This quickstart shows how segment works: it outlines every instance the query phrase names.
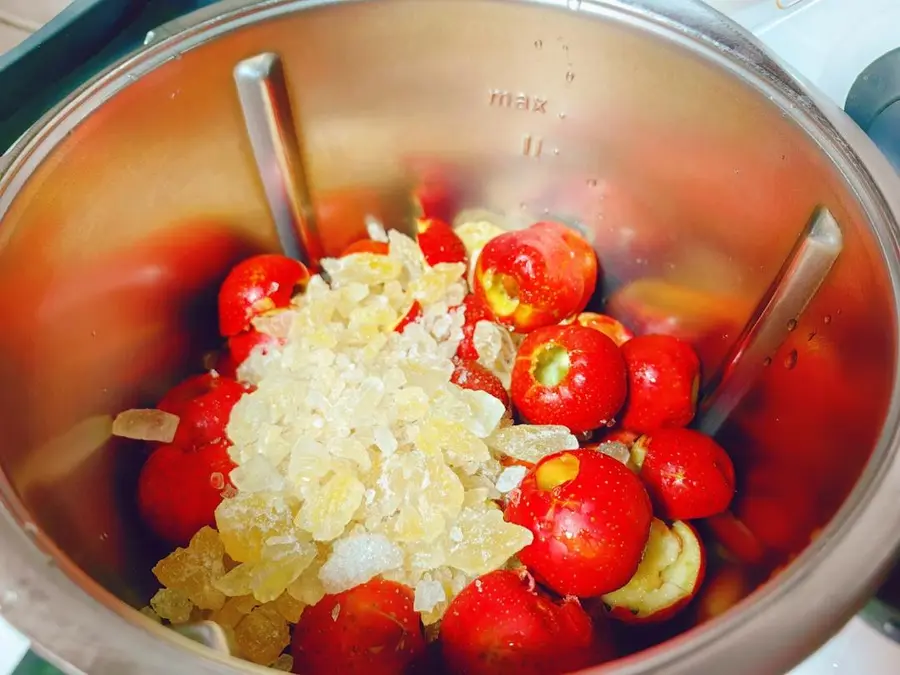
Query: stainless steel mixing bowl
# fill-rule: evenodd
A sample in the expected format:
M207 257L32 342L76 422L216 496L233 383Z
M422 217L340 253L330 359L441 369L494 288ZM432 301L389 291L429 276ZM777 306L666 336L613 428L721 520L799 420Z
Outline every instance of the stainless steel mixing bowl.
M278 247L274 223L316 222L325 253L334 253L361 232L365 213L394 221L405 216L403 197L420 172L436 172L455 186L462 206L489 208L513 221L552 215L580 225L591 237L603 263L612 306L641 327L662 327L695 340L712 386L713 413L733 378L732 360L754 376L718 433L740 467L736 512L762 545L761 575L793 557L791 564L727 614L593 673L783 673L841 626L874 589L900 538L897 375L898 229L900 182L866 138L844 115L792 78L746 34L699 2L650 0L546 1L456 0L274 1L224 4L156 32L146 48L85 86L44 118L7 154L0 184L0 467L0 612L72 673L235 673L255 670L151 623L132 608L144 605L152 589L151 563L163 553L147 540L135 518L132 493L142 450L109 439L109 416L135 404L152 403L215 339L209 301L229 265L244 254ZM248 134L233 75L236 63L264 52L281 56L289 99L261 87L280 110L259 109L270 136ZM309 200L276 180L302 161ZM305 143L300 154L275 153L293 124ZM824 233L806 227L819 206L833 216ZM785 301L815 295L803 312L784 316ZM818 246L829 247L837 262L809 267Z

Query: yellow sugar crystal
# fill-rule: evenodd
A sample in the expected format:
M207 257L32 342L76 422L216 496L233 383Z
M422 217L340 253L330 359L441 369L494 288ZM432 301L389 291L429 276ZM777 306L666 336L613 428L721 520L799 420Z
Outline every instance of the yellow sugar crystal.
M317 604L325 595L324 585L319 577L319 573L327 558L329 548L320 545L319 553L313 563L302 573L298 579L288 586L287 593L302 604L310 606Z
M314 486L308 494L306 502L302 506L297 517L297 525L311 534L317 541L330 541L340 536L359 507L365 494L366 488L360 480L348 472L341 472L335 474L322 485Z
M253 565L250 563L243 563L238 565L222 577L215 582L216 588L229 597L238 597L248 595L252 593L253 581Z
M504 521L502 511L490 502L486 502L482 506L463 508L455 525L462 531L458 541L449 541L448 561L450 565L470 575L481 575L499 568L510 558L532 542L533 536L529 529Z
M565 426L543 425L531 425L522 424L498 429L487 439L487 443L491 449L502 455L507 455L516 459L532 463L536 463L546 456L564 450L578 449L578 440Z
M293 523L294 512L282 494L260 493L240 493L229 499L225 499L216 510L216 520L222 542L227 553L234 560L240 562L257 562L262 559L264 551L264 542L271 537L295 535L296 529Z
M162 619L149 605L140 609L139 612L148 618L155 622L160 623Z
M440 263L427 269L424 274L410 285L410 291L413 297L422 304L426 306L440 301L455 282L462 278L466 270L466 266L461 263Z
M337 259L322 259L322 266L329 276L332 288L340 288L349 284L361 283L371 286L385 283L399 278L404 269L402 263L392 257L369 253L362 253L355 255Z
M161 589L150 599L150 605L153 611L161 618L169 621L173 624L182 624L189 621L194 607L193 603L188 599L186 595L179 591L171 589Z
M288 624L275 610L268 607L258 607L240 621L234 630L235 641L242 657L254 663L265 666L269 666L275 662L290 642L290 634Z
M281 654L270 666L272 669L284 672L292 672L293 670L294 660L292 656L288 654Z
M294 624L298 622L306 605L292 596L289 592L283 592L272 604L276 611L288 622Z
M511 382L511 375L517 352L517 347L511 334L504 328L490 321L479 321L475 326L473 332L473 341L478 357L478 362L498 377L505 388L509 389Z
M228 599L222 608L211 614L210 619L221 626L232 629L260 603L251 595L243 595L245 596L232 597Z
M181 593L200 609L214 610L219 608L225 603L225 597L215 586L215 581L225 574L223 559L225 550L217 532L211 528L205 526L194 536L186 549L179 548L158 563L153 569L153 573L164 587Z
M448 465L454 467L458 467L471 463L479 463L491 460L491 454L486 444L480 439L460 424L438 418L434 418L427 421L421 428L416 441L417 447L424 452L443 454Z
M429 409L429 398L425 391L420 387L407 386L396 393L394 399L394 404L398 419L403 422L414 422L425 417Z
M267 541L265 559L261 562L254 565L252 590L255 597L262 602L269 602L280 596L303 572L310 565L317 554L317 548L309 541L284 538L279 544L279 538L274 538Z

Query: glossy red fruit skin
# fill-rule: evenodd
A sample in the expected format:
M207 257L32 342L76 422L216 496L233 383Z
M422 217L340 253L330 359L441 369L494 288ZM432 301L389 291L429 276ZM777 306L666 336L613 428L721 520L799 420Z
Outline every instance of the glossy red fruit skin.
M427 263L432 266L442 263L465 263L467 259L467 252L464 244L449 224L441 220L428 218L417 220L417 241Z
M551 221L542 221L531 226L535 229L546 229L557 233L566 243L571 251L572 261L570 268L570 273L580 275L583 280L583 292L578 304L578 312L582 311L588 304L596 289L599 272L599 263L593 247L575 230L557 222Z
M659 517L671 520L688 520L706 518L722 513L730 505L735 489L735 473L733 463L723 448L710 437L690 429L659 429L638 440L632 448L632 457L640 467L640 476L653 502Z
M628 397L619 422L622 427L640 433L645 433L661 428L685 427L692 421L695 413L700 380L700 363L697 354L689 344L674 337L663 335L643 335L629 340L620 348L628 368Z
M625 364L619 349L612 340L600 332L577 325L543 327L529 334L519 348L511 376L511 392L514 405L525 419L534 424L555 424L567 426L575 433L586 432L611 423L623 405L627 394L627 381ZM558 348L568 353L568 372L560 382L548 387L539 380L542 355Z
M539 328L555 324L579 312L585 291L585 279L573 272L572 251L560 234L549 228L529 229L507 232L492 239L484 246L476 264L474 275L474 291L485 303L497 321L521 333L527 333Z
M267 353L270 348L284 344L285 340L252 329L227 339L227 348L223 358L228 360L221 362L222 368L215 368L220 375L235 378L237 369L243 364L254 350L259 347L263 353Z
M209 373L201 375L192 376L169 391L156 407L161 410L179 416L179 423L172 443L187 450L197 448L227 438L226 430L233 407L250 389L232 378L217 374Z
M612 339L620 347L627 342L635 337L634 333L613 317L603 314L588 312L583 312L574 317L574 322L585 327L600 331Z
M237 264L230 272L220 288L218 299L219 309L220 333L225 337L231 337L249 329L254 318L274 309L287 307L297 287L304 287L311 277L308 270L301 262L276 254L264 254L252 257Z
M455 369L451 376L451 382L464 389L475 391L483 391L495 397L503 403L507 410L511 412L511 404L509 395L499 378L493 373L476 361L458 361Z
M292 644L295 672L311 675L398 675L406 672L425 657L426 647L418 614L413 610L414 600L413 590L405 586L377 578L338 595L327 595L316 605L306 608L294 630Z
M479 357L474 341L475 326L482 320L493 321L493 316L483 300L473 293L469 293L464 299L462 305L464 309L464 323L462 329L463 337L459 344L456 355L460 359L467 361L477 361Z
M394 327L393 332L402 333L407 326L419 320L423 314L423 309L421 305L418 301L414 300L406 314L400 319Z
M452 675L547 675L570 672L598 663L603 655L595 635L591 619L575 598L555 601L515 571L499 570L482 576L458 594L447 609L441 625L441 649L448 672Z
M215 442L190 451L173 444L157 446L142 468L138 482L138 507L142 520L158 537L175 546L187 546L192 536L204 526L215 526L215 510L222 500L222 491L232 485L228 474L237 466L228 455L228 445L223 442Z
M366 253L378 255L387 255L389 252L389 243L369 239L363 239L350 245L341 253L340 257L344 257L355 254L362 253Z
M542 583L559 594L587 598L610 592L626 584L636 571L649 537L652 514L651 502L639 478L623 464L607 455L586 449L560 452L544 458L525 477L519 487L511 492L505 512L506 520L530 529L534 536L534 541L519 553L519 559ZM578 461L578 473L576 477L549 490L540 488L537 478L543 466L566 455L573 455Z

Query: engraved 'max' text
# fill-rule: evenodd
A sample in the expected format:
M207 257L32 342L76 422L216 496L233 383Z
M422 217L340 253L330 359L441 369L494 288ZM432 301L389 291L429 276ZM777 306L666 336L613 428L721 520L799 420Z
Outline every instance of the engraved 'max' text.
M524 111L529 111L543 114L547 112L546 108L548 103L547 99L522 93L516 94L505 90L493 89L489 91L489 105L493 107L508 108Z

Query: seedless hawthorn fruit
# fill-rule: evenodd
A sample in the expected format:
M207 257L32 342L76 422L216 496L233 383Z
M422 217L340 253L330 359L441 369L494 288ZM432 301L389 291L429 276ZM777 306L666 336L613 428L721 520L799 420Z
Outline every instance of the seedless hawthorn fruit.
M464 389L476 391L483 391L493 396L502 402L509 412L511 412L511 405L509 395L499 378L493 373L476 361L458 361L451 378L451 382Z
M573 264L571 248L559 234L550 228L530 228L504 233L490 240L483 248L476 264L474 276L474 291L485 303L497 321L520 333L526 333L545 326L553 325L583 309L581 304L585 293L585 277Z
M366 253L378 255L387 255L389 252L389 244L385 242L368 239L363 239L350 245L342 252L340 257L344 257L355 254L362 253Z
M618 346L621 346L636 336L628 329L620 322L614 318L607 315L590 312L582 312L575 317L573 321L585 327L594 329L599 331L611 338Z
M663 621L671 617L682 609L692 600L699 590L703 581L706 565L706 551L698 534L692 526L681 521L676 521L669 526L659 519L653 519L649 538L641 561L634 575L625 586L601 597L609 609L610 617L628 623L646 623Z
M684 520L706 518L724 512L728 507L735 492L735 474L733 464L725 450L710 437L691 429L659 429L638 439L632 447L632 460L639 469L639 474L660 516L672 520Z
M514 404L525 419L534 424L566 425L573 433L587 432L612 422L625 401L627 390L627 378L625 364L619 349L611 339L597 331L574 324L537 329L528 335L518 350L511 377L511 391Z
M229 377L212 373L190 377L169 391L156 407L179 417L179 423L172 443L186 449L196 448L220 440L227 439L226 430L233 407L249 389L244 385Z
M505 513L506 520L530 529L534 536L533 542L519 552L518 559L545 585L561 595L592 597L613 591L625 585L636 571L649 535L652 516L651 502L639 478L619 461L593 450L581 449L557 453L544 458L526 475L519 487L510 493Z
M578 274L582 277L584 284L582 296L578 304L578 312L585 308L595 292L599 273L599 265L595 251L589 243L576 231L560 223L552 221L543 221L532 225L533 229L544 229L555 232L559 235L568 246L572 258L571 273Z
M339 594L326 596L318 603L305 609L293 632L292 653L294 660L294 672L310 675L397 675L404 673L425 656L426 647L418 615L414 610L414 595L412 589L397 583L376 578L368 582Z
M499 570L480 577L460 592L449 605L441 624L440 638L441 650L448 672L452 675L543 675L570 672L595 664L602 658L602 650L594 633L592 621L575 598L555 600L535 587L533 580L515 571Z
M442 263L465 263L467 259L467 253L464 243L446 222L431 218L417 220L417 241L427 263L432 266Z
M222 500L222 490L231 485L229 474L236 466L229 457L227 443L220 441L189 450L173 444L158 446L146 461L139 476L137 502L142 520L158 537L175 546L187 546L192 536L205 526L215 526L215 511Z
M620 421L622 427L636 432L645 433L659 428L684 427L692 421L695 412L700 382L700 364L698 356L689 344L674 337L663 335L642 335L628 341L620 348L628 369L628 396Z
M251 257L237 264L228 275L220 288L218 299L220 331L224 337L231 337L249 329L254 318L274 309L287 307L297 287L305 287L310 278L310 273L302 263L278 254L264 254Z

